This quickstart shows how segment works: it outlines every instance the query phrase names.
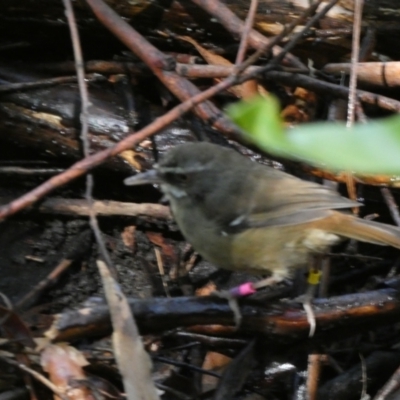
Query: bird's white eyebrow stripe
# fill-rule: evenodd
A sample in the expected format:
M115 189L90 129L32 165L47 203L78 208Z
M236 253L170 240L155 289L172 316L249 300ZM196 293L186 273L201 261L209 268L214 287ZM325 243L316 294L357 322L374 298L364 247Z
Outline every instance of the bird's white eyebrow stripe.
M186 173L199 172L203 171L210 170L212 167L211 163L208 163L204 165L198 164L194 166L190 167L163 167L158 165L155 167L159 172L164 173L182 173L182 174Z
M245 220L246 216L247 215L243 214L239 216L229 223L229 226L236 226L243 222Z

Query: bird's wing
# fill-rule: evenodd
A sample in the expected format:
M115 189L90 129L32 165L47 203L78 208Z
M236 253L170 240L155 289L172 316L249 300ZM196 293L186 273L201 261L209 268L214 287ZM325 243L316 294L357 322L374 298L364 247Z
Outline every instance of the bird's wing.
M247 204L241 204L239 208L243 211L240 215L230 221L229 226L231 231L238 231L252 227L295 225L323 218L329 214L329 210L336 209L356 207L360 206L361 204L340 196L337 192L326 187L312 182L304 181L280 171L260 169L251 179L259 180L257 182L263 182L262 175L268 172L268 186L266 187L260 183L254 191L247 198Z

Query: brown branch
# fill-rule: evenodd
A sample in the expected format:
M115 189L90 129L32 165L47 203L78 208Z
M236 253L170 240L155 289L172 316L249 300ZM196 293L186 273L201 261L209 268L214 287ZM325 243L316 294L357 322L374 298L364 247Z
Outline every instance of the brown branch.
M396 87L400 86L400 61L393 61L391 62L366 62L358 63L357 68L357 79L361 82L371 85L376 85L386 87ZM329 74L339 75L343 73L347 74L350 73L351 67L351 63L331 63L333 64L328 64L323 67L322 71Z
M263 75L268 80L295 87L299 86L319 93L332 95L344 99L348 99L349 89L343 86L323 81L306 75L295 73L280 71L269 71ZM234 67L225 66L197 65L186 65L178 64L177 69L178 73L190 78L218 78L230 76ZM357 96L359 100L365 103L377 106L386 110L400 112L400 101L388 97L362 90L357 90ZM262 73L264 67L252 66L247 69L247 74L242 76L239 80L250 79L258 74Z
M54 86L66 83L77 82L77 76L66 76L64 77L60 77L44 79L38 80L33 82L13 83L2 85L0 87L0 93L9 93L31 89L43 88L44 87ZM95 75L86 75L86 79L93 81L99 79L103 80L103 77L99 77Z
M197 104L213 96L220 91L225 89L237 81L235 77L230 77L225 80L175 107L161 117L157 119L136 133L129 135L114 146L99 152L81 160L72 165L69 169L49 179L34 189L8 204L0 208L0 221L8 216L12 215L33 204L37 201L57 188L83 175L92 169L100 165L110 158L124 151L129 149L157 132L184 114Z
M357 95L357 65L358 61L360 44L361 26L362 18L363 0L355 0L355 7L353 15L353 27L352 46L351 63L352 67L350 76L349 91L347 106L347 116L346 127L350 129L353 125L355 120L355 115L357 100L356 93ZM355 180L351 171L346 171L346 185L349 198L356 201L357 197ZM359 212L359 207L353 207L352 212L357 216Z
M253 54L241 65L236 69L240 72L244 71L249 66L254 64L260 57L282 41L284 37L289 35L296 27L314 13L322 2L322 0L318 0L307 8L298 18L288 25L277 35L269 40L268 44L260 48ZM280 63L289 52L291 48L293 48L296 43L308 33L309 28L315 24L320 18L322 18L337 1L338 0L331 0L333 1L329 4L309 21L305 27L291 39L284 49L282 49L268 65L268 70L271 70ZM308 68L304 68L308 72Z
M400 188L400 183L396 175L362 175L358 174L353 176L358 184L359 183L366 185L380 186L384 185L395 188ZM344 172L334 172L326 170L321 169L317 169L311 166L302 165L303 169L308 173L320 178L326 179L340 183L346 183L346 177Z
M142 62L107 61L101 60L92 60L85 62L85 71L102 74L123 74L129 72L136 75L151 74L151 72L147 66ZM65 61L61 62L54 62L33 64L33 68L41 71L50 72L54 72L62 74L67 74L75 72L75 63L71 61Z
M400 313L400 303L398 292L393 289L382 289L376 291L314 300L314 306L317 330L313 339L326 338L328 334L335 336L340 332L349 336L398 320ZM201 329L200 325L229 325L224 331L233 333L234 320L232 311L226 301L213 297L179 297L177 298L154 298L145 300L131 299L130 304L142 332L156 332L184 326L198 326L197 331L207 331L206 326ZM268 304L245 301L241 305L242 322L238 332L249 334L264 334L271 340L284 340L294 342L308 339L309 327L305 311L298 302L289 302ZM107 306L101 306L97 301L94 305L86 304L82 310L68 311L60 315L46 335L55 341L74 340L82 337L106 335L110 332L111 326Z
M23 364L10 359L9 357L0 356L0 359L9 364L13 366L18 368L34 377L37 380L52 391L52 392L63 400L69 400L69 397L65 393L65 391L59 389L57 385L53 384L50 380L43 375L27 366Z
M239 18L227 7L219 1L211 0L192 0L192 2L196 4L218 20L230 33L237 37L241 37L243 35L244 27L243 21ZM253 48L257 50L269 46L270 39L253 29L248 36L248 44ZM301 63L298 58L290 54L286 54L283 60L286 64L299 68L306 69L305 65ZM272 50L273 54L276 56L281 53L282 49L278 46L274 46Z
M141 217L158 218L156 219L168 220L172 219L171 213L169 207L163 205L150 203L140 203L142 204L115 201L99 200L95 200L92 205L94 211L97 215L104 216L120 216ZM37 208L38 211L51 214L59 214L77 216L89 216L89 206L85 200L78 199L48 198L41 203ZM0 204L4 204L9 199L0 198Z
M51 178L36 188L7 205L0 208L0 220L17 212L29 206L55 189L86 173L101 164L108 159L134 146L175 120L196 105L223 90L235 84L243 82L254 77L258 72L252 73L237 77L231 76L218 84L196 95L177 106L138 132L130 135L113 147L102 151L77 162L66 171L58 175ZM300 86L309 89L321 92L333 93L339 97L343 98L347 97L348 89L335 85L319 81L310 77L282 72L270 71L266 76L266 78L290 85ZM358 95L362 101L395 111L400 111L400 102L383 96L379 96L363 91L358 91ZM89 0L92 2L99 2L99 0ZM176 77L176 74L170 76Z
M307 380L307 392L309 400L317 400L317 391L321 373L321 367L324 361L326 360L327 356L323 354L310 354L308 357Z
M80 41L73 8L70 0L63 0L64 5L72 42L79 91L81 103L80 118L81 129L80 136L84 157L89 157L91 150L90 145L90 141L88 137L89 121L89 108L90 104L88 91L85 79L84 63ZM113 265L102 236L95 213L92 207L93 201L93 178L92 174L87 174L86 179L86 186L85 197L88 204L89 216L89 222L97 242L100 253L116 277L117 273Z
M266 79L291 86L298 86L315 91L316 92L330 94L340 98L347 99L348 95L349 89L338 85L318 80L308 76L283 72L271 71L264 75ZM360 101L369 104L394 112L400 112L400 101L384 96L361 90L357 90L357 95Z
M1 166L0 169L0 174L11 175L54 175L63 171L65 170L61 168L28 168L24 167L6 166Z
M331 0L326 6L309 20L306 24L301 30L301 31L293 35L289 42L285 45L281 52L263 68L265 73L272 70L283 60L285 55L289 53L300 40L307 34L311 27L315 25L339 0ZM307 17L309 9L299 18L304 20L306 15ZM293 23L290 27L290 30L296 26ZM246 61L250 63L250 59ZM280 37L278 35L276 38ZM310 7L313 9L313 6Z
M351 68L349 88L348 107L347 123L347 127L351 127L354 123L355 115L356 95L357 81L357 67L359 56L361 25L362 20L363 0L355 0L354 18L353 25L352 51L351 60ZM349 197L355 200L355 192L353 193L349 193L350 195L354 195ZM349 190L350 182L349 181L348 188Z
M251 0L250 6L247 17L245 21L243 32L239 46L236 58L235 64L238 65L244 61L248 45L249 35L253 27L254 19L255 15L257 11L258 4L258 0Z
M128 136L113 147L109 148L83 159L72 165L69 169L62 173L51 178L31 191L20 197L9 204L0 208L0 220L17 212L31 205L44 196L61 186L83 175L92 169L98 166L108 159L116 155L125 150L129 149L160 130L188 111L195 105L238 82L252 78L252 73L239 78L231 76L214 86L175 107L149 125L137 132ZM322 82L310 77L291 73L272 71L265 75L267 79L281 82L288 85L299 86L319 92L333 94L341 98L346 98L348 94L348 89L330 83ZM400 102L393 99L363 91L358 91L360 100L370 104L375 104L383 108L395 111L400 111Z
M101 0L86 0L101 23L107 28L129 48L133 52L144 61L161 82L181 101L185 101L198 94L199 90L195 85L178 75L174 70L175 66L175 62L172 57L166 56L151 44L125 21L115 12ZM235 124L223 116L220 110L209 101L204 104L197 106L194 110L200 118L207 120L210 124L236 139L240 136L240 131Z

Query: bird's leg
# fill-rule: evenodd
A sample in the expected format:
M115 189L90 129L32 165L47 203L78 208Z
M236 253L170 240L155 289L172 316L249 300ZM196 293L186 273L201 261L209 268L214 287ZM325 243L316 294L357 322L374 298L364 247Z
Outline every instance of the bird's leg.
M257 282L247 282L233 288L229 290L230 295L237 298L247 296L255 293L259 289L276 284L281 282L287 278L288 274L286 269L277 269L272 272L272 276L261 280Z
M256 284L251 282L247 282L228 290L217 291L213 292L213 295L223 298L227 300L230 308L234 315L235 326L237 330L241 324L242 316L240 312L237 299L241 297L247 296L253 294L257 291ZM260 281L262 282L266 280Z
M229 306L232 311L234 316L235 328L238 329L241 323L242 317L237 300L238 296L233 296L230 292L230 290L218 290L220 291L215 291L211 294L213 295L227 300Z
M240 325L242 317L239 308L237 300L238 298L250 295L255 293L259 289L278 283L284 280L288 275L287 270L282 268L283 269L277 269L272 272L272 276L254 283L252 282L247 282L233 288L229 290L217 291L212 294L221 298L225 298L228 302L231 309L234 314L235 325L237 329Z
M307 282L307 289L305 293L297 298L295 299L302 303L304 309L306 314L307 320L310 326L309 337L311 337L314 335L316 328L316 324L315 315L312 306L311 302L315 296L317 288L320 282L321 275L321 271L320 266L322 261L321 256L314 255L310 261L310 265Z

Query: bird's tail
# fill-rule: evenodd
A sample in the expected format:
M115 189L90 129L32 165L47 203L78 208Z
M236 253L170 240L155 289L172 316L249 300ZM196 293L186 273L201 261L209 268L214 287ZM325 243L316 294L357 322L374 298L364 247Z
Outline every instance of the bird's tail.
M333 212L331 216L326 219L330 220L333 219L334 223L330 223L330 227L329 231L341 236L365 242L381 245L389 245L400 249L400 228L390 225L378 222L355 217L350 214L346 214L339 212Z

